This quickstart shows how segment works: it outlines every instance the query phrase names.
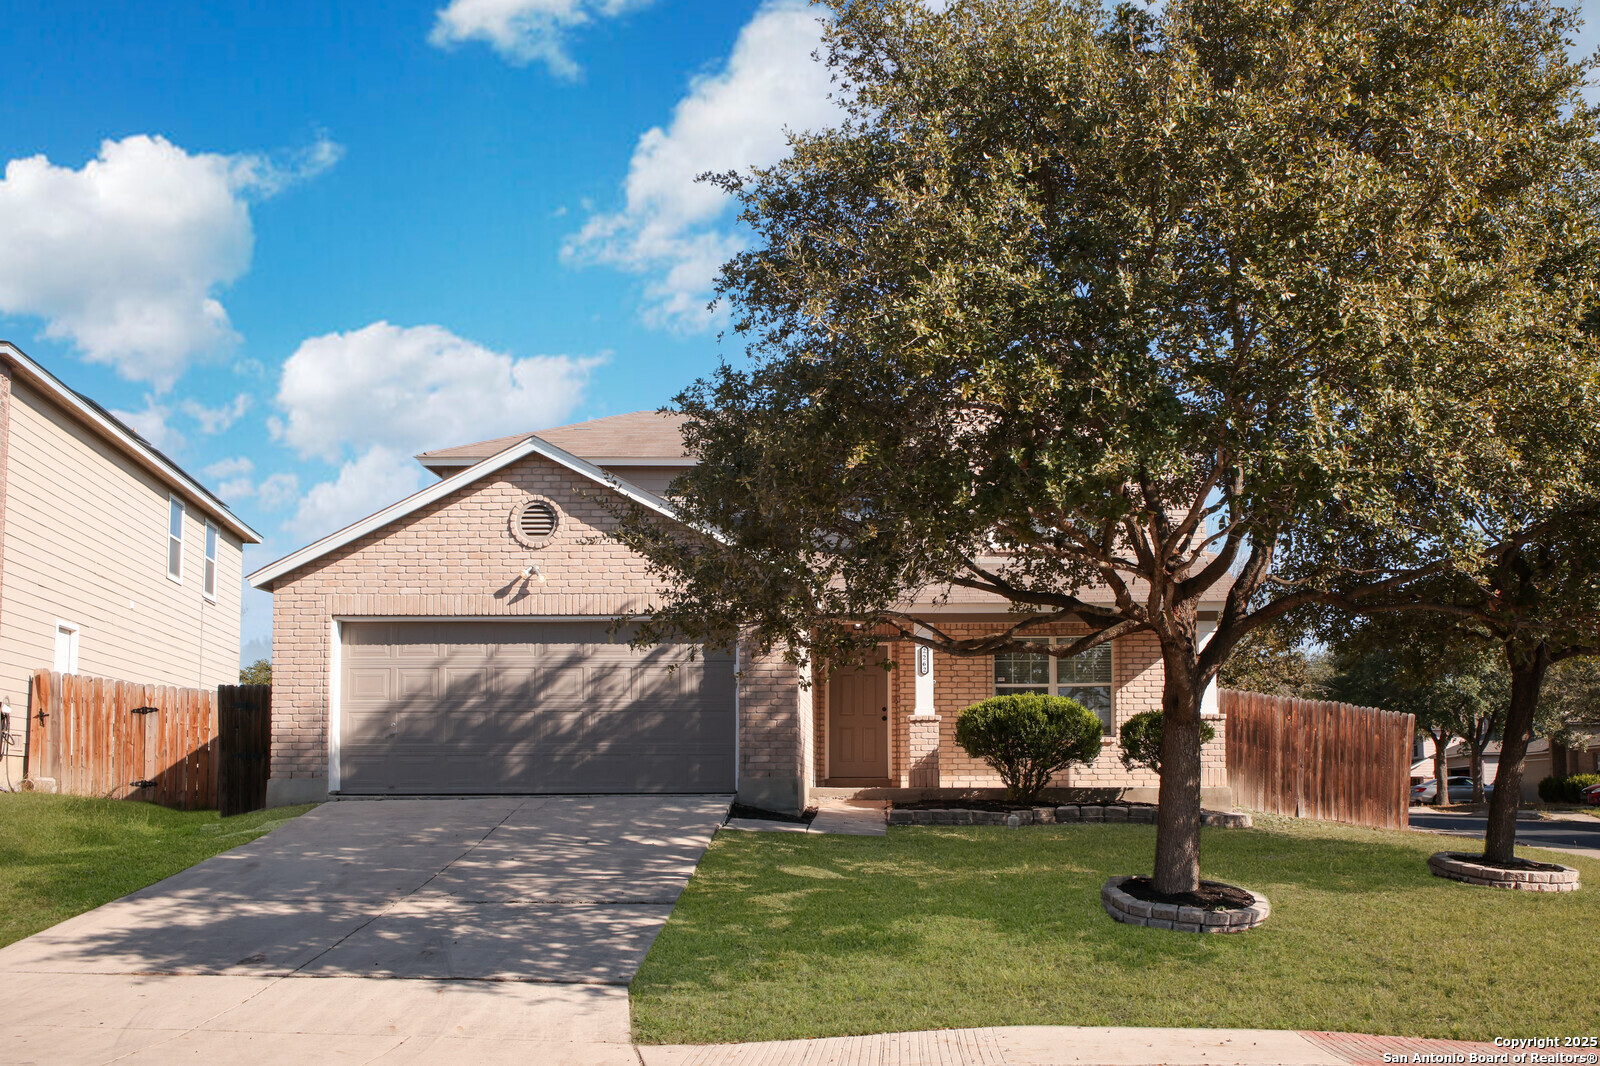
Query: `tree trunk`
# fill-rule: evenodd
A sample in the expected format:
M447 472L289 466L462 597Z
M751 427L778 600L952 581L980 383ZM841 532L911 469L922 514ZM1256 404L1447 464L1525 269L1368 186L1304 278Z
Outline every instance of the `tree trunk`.
M1163 724L1160 757L1160 782L1153 884L1156 891L1171 894L1197 891L1199 884L1201 809L1201 703L1202 689L1193 652L1182 648L1164 648Z
M1566 746L1559 743L1552 739L1549 743L1549 747L1551 759L1551 775L1557 777L1564 777L1569 775L1569 767L1568 750Z
M1543 642L1528 652L1508 643L1506 649L1511 676L1511 692L1496 780L1496 786L1488 807L1484 855L1489 861L1506 862L1513 860L1516 835L1516 818L1520 802L1520 790L1527 748L1531 736L1542 683L1551 662L1549 646Z
M1472 782L1472 802L1481 804L1484 800L1483 763L1482 749L1469 740L1471 747L1470 761Z
M1447 733L1442 733L1435 739L1434 766L1436 793L1433 803L1437 808L1448 804L1447 786L1447 764L1446 749L1451 736Z

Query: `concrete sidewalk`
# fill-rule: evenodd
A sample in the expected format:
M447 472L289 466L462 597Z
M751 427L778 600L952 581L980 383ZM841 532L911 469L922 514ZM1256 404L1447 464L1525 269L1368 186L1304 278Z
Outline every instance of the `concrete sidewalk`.
M921 1032L745 1044L686 1046L642 1046L637 1049L643 1066L1364 1066L1396 1060L1397 1055L1463 1055L1494 1050L1489 1044L1334 1033L1263 1030L1113 1028L1024 1026Z

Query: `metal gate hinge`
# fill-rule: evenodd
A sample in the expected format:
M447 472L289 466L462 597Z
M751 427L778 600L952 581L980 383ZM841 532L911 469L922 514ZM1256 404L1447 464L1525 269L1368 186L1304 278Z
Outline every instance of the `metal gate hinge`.
M157 713L159 708L152 706L142 706L144 707L132 708L129 713L142 715L144 714Z

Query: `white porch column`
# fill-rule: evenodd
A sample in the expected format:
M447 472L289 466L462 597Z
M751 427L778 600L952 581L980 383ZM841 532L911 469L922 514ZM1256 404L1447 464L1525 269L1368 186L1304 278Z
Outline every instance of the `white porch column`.
M1217 693L1217 682L1213 680L1202 695L1201 706L1202 717L1220 717L1220 711ZM1201 620L1197 624L1197 649L1203 649L1217 629L1217 622Z
M935 696L934 653L932 649L918 645L914 647L913 662L914 686L913 712L908 723L909 771L907 785L918 788L940 788L940 718L935 712ZM918 635L932 635L919 627Z
M920 717L935 715L934 689L935 681L933 666L934 650L919 645L915 649L914 663L915 675L913 715ZM924 629L918 627L919 635L931 635Z

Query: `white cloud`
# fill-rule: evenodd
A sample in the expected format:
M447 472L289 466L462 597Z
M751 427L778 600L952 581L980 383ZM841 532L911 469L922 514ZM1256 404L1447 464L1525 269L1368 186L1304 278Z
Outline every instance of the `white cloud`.
M254 247L248 201L274 194L333 165L342 149L326 139L287 160L258 155L191 154L158 136L138 135L102 143L98 156L79 169L57 166L42 155L8 161L0 186L0 313L42 317L46 336L73 342L89 361L111 365L126 379L149 382L164 392L196 356L227 347L237 339L217 292L245 273Z
M208 479L220 480L249 476L255 469L253 461L246 457L240 456L228 458L214 462L203 468L203 472Z
M484 41L506 60L520 66L536 61L543 62L554 76L575 79L581 70L568 51L568 39L573 31L600 18L612 18L649 5L654 0L454 0L438 11L429 39L434 46L447 48L470 41Z
M375 444L353 460L342 464L335 480L318 483L305 493L294 516L286 525L306 541L316 539L377 511L420 489L426 481L435 480L422 469L405 450Z
M231 504L253 495L255 488L253 481L247 477L240 477L222 481L216 488L216 493L223 500Z
M297 474L286 472L280 472L268 476L256 487L255 494L259 505L263 510L272 511L282 510L299 499L299 484Z
M410 457L418 451L542 428L562 421L578 406L598 358L544 355L518 358L483 347L436 325L402 327L381 321L357 330L307 339L285 363L276 400L283 414L269 423L274 436L304 456L342 463L337 479L308 489L291 524L301 535L323 534L376 510L420 487L430 476Z
M159 403L152 397L146 396L144 409L140 411L126 411L112 410L112 415L130 427L157 449L170 453L182 448L186 442L184 436L171 425L172 409Z
M647 276L645 318L650 324L685 329L707 328L714 319L705 309L719 265L745 245L731 227L731 200L716 188L694 180L699 174L773 164L789 152L784 130L804 131L824 128L838 121L837 105L827 98L831 87L826 66L811 57L820 46L819 10L799 0L771 0L744 27L723 70L695 79L675 107L669 127L649 129L636 143L624 189L624 207L617 212L592 214L580 232L570 237L562 253L569 262L606 264Z
M181 411L196 422L199 429L203 434L212 435L225 431L247 412L251 404L251 398L246 394L240 393L231 401L218 407L208 407L193 399L184 399L179 406Z
M592 369L604 360L555 354L516 358L466 340L437 325L402 327L381 321L347 333L334 333L305 340L284 365L276 401L286 416L273 424L274 434L303 455L338 460L347 444L361 449L373 444L418 451L548 426L565 417L580 401Z

